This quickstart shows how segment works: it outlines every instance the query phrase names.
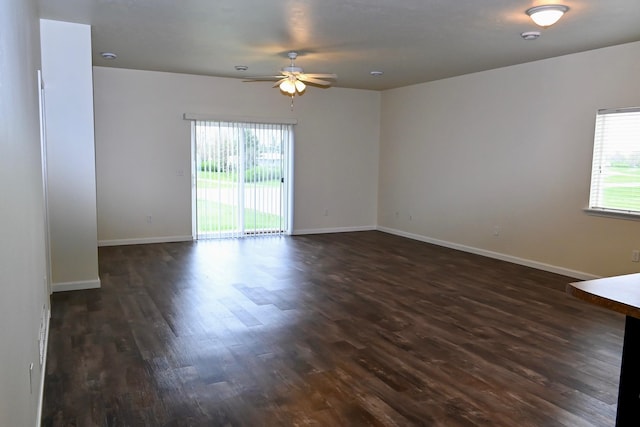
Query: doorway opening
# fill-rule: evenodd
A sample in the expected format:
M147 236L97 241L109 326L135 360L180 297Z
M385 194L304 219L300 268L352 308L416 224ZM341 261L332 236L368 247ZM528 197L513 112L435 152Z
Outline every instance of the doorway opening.
M194 121L192 125L193 145L193 173L195 185L193 194L194 232L196 239L226 238L265 235L290 234L292 186L290 180L292 166L293 124L281 124L214 121Z

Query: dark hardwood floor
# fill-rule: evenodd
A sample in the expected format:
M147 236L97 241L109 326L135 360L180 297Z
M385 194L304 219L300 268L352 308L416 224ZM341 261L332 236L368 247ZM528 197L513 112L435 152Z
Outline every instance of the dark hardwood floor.
M43 410L43 426L361 426L423 425L428 426L610 426L614 425L624 317L571 298L563 290L574 279L378 232L355 233L145 245L99 248L101 289L54 294Z

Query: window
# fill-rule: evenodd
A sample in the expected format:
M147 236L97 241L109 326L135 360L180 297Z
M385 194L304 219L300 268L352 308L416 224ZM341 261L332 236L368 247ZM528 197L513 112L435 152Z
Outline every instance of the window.
M640 107L634 108L599 110L596 117L590 198L588 211L610 215L631 216L637 216L640 220Z
M195 187L193 200L194 224L194 234L197 239L252 236L268 234L272 235L290 233L290 208L291 204L290 166L293 138L293 124L194 120L192 125Z

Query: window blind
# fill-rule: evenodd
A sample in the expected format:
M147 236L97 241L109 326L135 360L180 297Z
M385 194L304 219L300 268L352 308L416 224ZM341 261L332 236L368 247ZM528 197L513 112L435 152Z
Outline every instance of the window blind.
M640 107L634 108L599 110L596 117L589 209L615 213L640 214Z
M289 154L293 136L293 124L210 121L195 120L194 124L196 185L196 208L197 238L243 237L248 235L281 234L288 230L287 219L289 195L284 181L287 177Z

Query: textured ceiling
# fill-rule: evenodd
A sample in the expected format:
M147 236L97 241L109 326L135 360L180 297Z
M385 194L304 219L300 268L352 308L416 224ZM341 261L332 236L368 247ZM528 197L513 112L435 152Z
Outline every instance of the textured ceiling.
M558 23L547 29L538 28L524 12L529 7L553 2L521 0L181 0L40 0L40 18L88 24L92 26L94 65L240 78L259 75L272 75L288 64L286 53L291 50L301 52L296 64L311 73L338 73L337 87L382 90L618 44L640 40L640 0L580 0L562 1L571 9ZM522 40L520 32L541 30L542 36L534 41ZM119 56L115 61L106 61L99 54L105 51L114 52ZM382 78L369 76L371 70L384 71ZM249 71L237 72L234 65L247 65Z

